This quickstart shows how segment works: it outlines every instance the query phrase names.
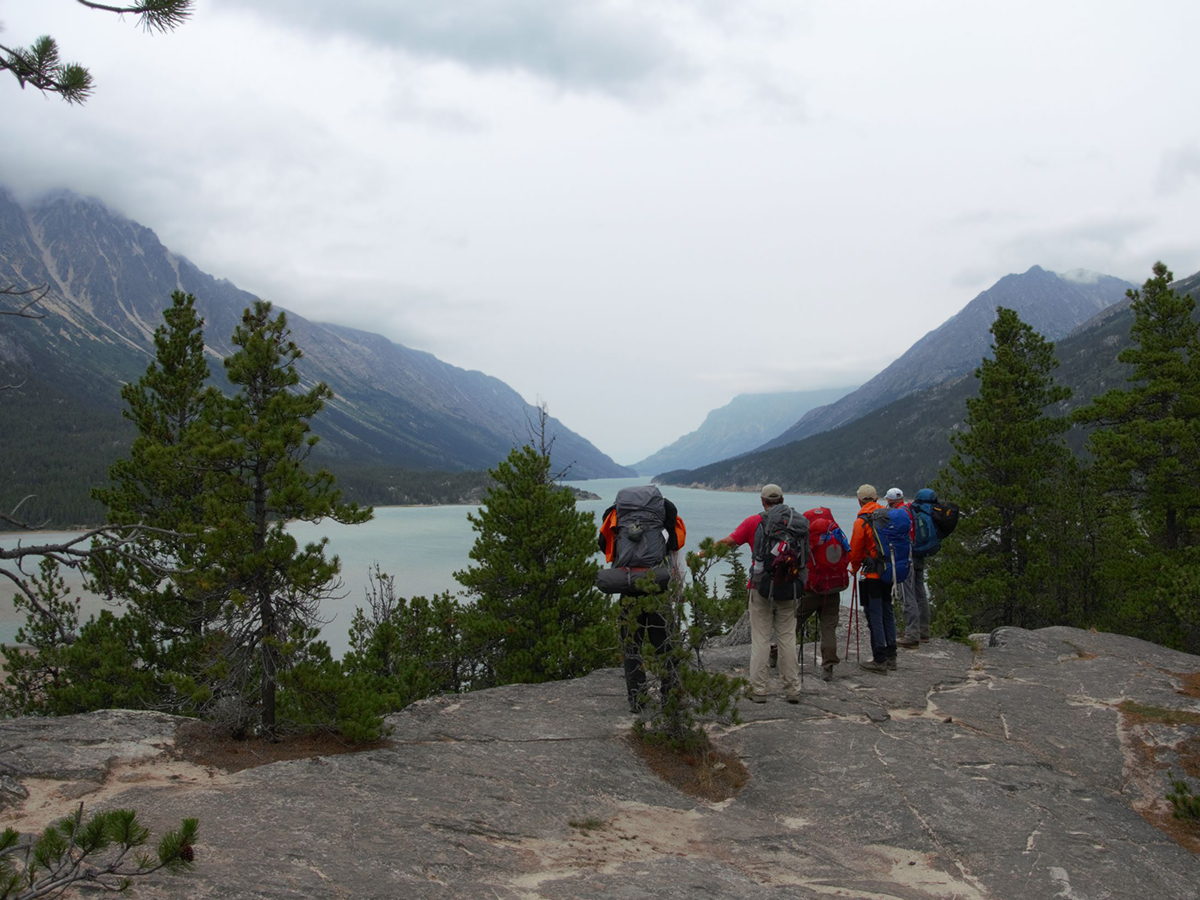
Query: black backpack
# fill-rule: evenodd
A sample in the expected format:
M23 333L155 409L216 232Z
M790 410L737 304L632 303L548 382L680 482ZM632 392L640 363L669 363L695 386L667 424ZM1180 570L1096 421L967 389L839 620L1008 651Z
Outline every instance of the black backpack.
M809 522L805 516L783 503L770 507L761 514L761 521L755 533L751 574L752 582L762 597L780 600L793 600L799 598L803 592L807 578L807 565L810 551L809 536Z
M598 571L595 582L596 587L604 593L634 595L643 593L635 585L649 573L661 590L667 588L671 577L670 567L667 563L666 508L664 499L656 485L623 488L618 492L614 506L616 519L612 567Z

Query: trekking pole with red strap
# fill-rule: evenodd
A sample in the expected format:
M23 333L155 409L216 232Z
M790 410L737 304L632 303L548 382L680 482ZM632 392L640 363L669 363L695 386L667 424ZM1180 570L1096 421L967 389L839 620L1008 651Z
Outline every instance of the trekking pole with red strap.
M860 604L857 604L857 588L858 580L856 577L854 581L853 596L854 600L853 609L854 625L856 649L856 660L861 662L861 649L860 642L861 636L860 625L859 608Z
M857 578L852 581L852 598L851 611L847 618L846 641L846 647L844 657L848 658L849 645L852 630L854 625L857 600Z

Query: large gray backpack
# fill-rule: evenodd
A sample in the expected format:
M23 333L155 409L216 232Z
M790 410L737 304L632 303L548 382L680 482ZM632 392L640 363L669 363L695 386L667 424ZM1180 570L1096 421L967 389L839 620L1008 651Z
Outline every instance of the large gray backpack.
M665 588L670 580L670 568L667 564L666 509L664 499L656 486L646 485L620 489L615 500L616 525L612 568L599 571L596 580L596 587L605 593L637 594L641 592L634 584L650 573L660 588Z
M781 503L770 507L760 514L762 519L755 533L751 574L752 583L763 597L781 601L795 600L801 596L805 588L810 550L808 520L804 515Z

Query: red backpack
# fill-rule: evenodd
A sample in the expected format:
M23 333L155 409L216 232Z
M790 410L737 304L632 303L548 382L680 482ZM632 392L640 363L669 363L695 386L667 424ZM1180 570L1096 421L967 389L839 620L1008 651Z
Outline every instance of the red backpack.
M850 582L849 563L849 542L828 508L819 507L802 513L809 522L809 538L811 551L806 590L821 594L839 592L848 587Z

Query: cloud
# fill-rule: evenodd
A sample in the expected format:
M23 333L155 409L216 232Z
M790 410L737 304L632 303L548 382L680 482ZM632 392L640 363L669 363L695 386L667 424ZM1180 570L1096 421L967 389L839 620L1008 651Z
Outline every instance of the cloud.
M275 0L220 0L220 5L231 11L252 10L264 19L322 34L341 34L420 57L451 61L474 71L520 71L568 89L623 94L654 78L665 70L684 64L682 49L671 39L663 22L644 13L642 6L587 0L567 3L560 0L460 0L454 3L419 0L345 0L339 4L321 0L295 0L284 5Z
M1152 217L1111 215L1018 233L999 246L999 267L1005 271L1022 271L1035 264L1053 272L1064 272L1082 268L1127 278L1145 268L1146 244L1154 244L1157 223Z
M1200 146L1194 143L1189 143L1180 147L1164 152L1160 164L1157 181L1157 190L1160 195L1168 194L1182 189L1190 178L1200 179Z

